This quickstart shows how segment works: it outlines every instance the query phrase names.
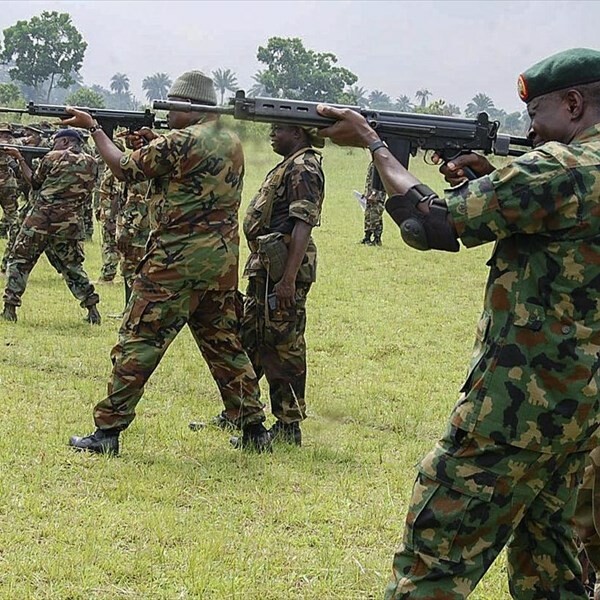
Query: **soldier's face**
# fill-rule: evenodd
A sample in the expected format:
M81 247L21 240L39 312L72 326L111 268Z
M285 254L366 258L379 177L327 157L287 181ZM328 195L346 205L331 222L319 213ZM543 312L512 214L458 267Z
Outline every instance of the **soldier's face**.
M528 137L533 141L534 147L550 141L556 141L568 144L571 140L571 120L568 106L559 93L550 93L532 100L527 106L527 108L531 121Z
M287 156L291 152L295 145L297 138L297 128L283 125L272 125L271 129L270 138L273 151L280 155Z

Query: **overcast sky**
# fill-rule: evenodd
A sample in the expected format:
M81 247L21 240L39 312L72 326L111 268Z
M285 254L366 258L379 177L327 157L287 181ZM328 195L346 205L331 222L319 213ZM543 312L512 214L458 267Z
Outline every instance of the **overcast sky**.
M0 2L0 30L49 9L70 13L75 25L88 43L82 73L87 84L97 83L109 88L110 78L116 71L129 75L133 93L140 98L144 97L140 82L145 76L157 72L166 72L173 78L185 70L200 69L207 73L218 68L228 68L235 72L241 88L251 87L253 74L262 66L256 59L257 48L273 36L301 37L305 46L319 52L333 52L338 58L338 64L349 69L358 76L358 84L370 90L378 89L395 98L404 93L414 99L415 90L426 87L433 93L431 100L441 98L463 108L477 92L487 93L497 106L510 112L524 108L516 95L516 79L521 71L546 56L571 47L599 47L600 2L590 1L399 1L211 1L34 1Z

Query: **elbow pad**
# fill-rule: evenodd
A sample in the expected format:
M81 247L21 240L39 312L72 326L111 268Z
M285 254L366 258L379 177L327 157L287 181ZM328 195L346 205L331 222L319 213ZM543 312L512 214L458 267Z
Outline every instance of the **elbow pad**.
M448 219L448 209L446 203L442 200L426 185L420 184L409 189L406 194L393 196L388 199L385 206L387 212L399 227L404 241L407 245L419 250L437 249L456 253L459 249L456 234ZM426 203L428 209L425 213L417 207L422 203Z

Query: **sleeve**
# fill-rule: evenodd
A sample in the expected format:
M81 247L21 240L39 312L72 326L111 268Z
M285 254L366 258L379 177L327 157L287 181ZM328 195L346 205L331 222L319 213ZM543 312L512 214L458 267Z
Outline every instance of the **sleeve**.
M289 216L303 221L314 227L319 225L324 193L324 175L319 160L315 159L303 159L294 161L289 169L286 177L287 181L286 191L290 200L289 209Z
M530 152L491 174L446 190L444 195L458 235L464 245L471 247L520 233L528 234L549 233L572 227L577 224L580 200L576 191L576 183L571 172L564 167L553 155L541 149Z
M36 168L32 174L31 185L32 189L36 190L40 189L43 183L51 169L56 159L56 152L50 152L41 158Z
M126 181L131 183L159 177L177 170L180 165L181 157L185 155L193 142L193 137L187 129L174 130L151 141L148 145L121 158L120 165Z

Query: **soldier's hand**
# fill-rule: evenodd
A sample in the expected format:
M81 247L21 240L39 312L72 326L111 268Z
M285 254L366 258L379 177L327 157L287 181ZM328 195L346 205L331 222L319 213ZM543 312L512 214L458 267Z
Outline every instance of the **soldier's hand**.
M133 136L135 136L137 140L139 140L140 144L136 149L146 144L154 139L156 139L158 136L153 130L147 127L143 127L135 132L134 132Z
M67 106L65 109L67 113L73 115L72 117L61 119L61 123L68 126L81 128L85 129L89 129L95 125L96 125L96 122L92 116L87 112L76 109L71 106Z
M319 104L316 111L323 116L336 119L336 123L319 131L320 137L328 137L335 143L343 146L366 147L372 142L377 140L378 136L375 132L369 125L364 117L357 112L351 109L340 109L335 107Z
M5 148L1 150L19 162L24 160L24 159L22 155L18 149L14 148Z
M273 288L277 298L277 308L282 309L289 309L295 305L295 281L288 281L281 279Z
M438 154L434 153L432 157L433 164L440 164L440 172L444 175L445 179L451 186L455 186L461 183L467 179L466 170L468 168L474 173L476 177L481 177L494 171L495 167L484 157L475 153L462 154L445 164L443 160Z

